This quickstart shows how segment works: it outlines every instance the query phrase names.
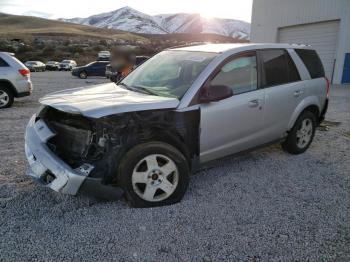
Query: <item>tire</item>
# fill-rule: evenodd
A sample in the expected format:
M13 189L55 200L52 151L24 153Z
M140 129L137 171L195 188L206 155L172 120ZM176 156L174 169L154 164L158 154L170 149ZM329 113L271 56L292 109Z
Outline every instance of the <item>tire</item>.
M188 162L181 152L174 147L168 144L160 142L151 142L138 145L128 151L122 159L119 166L118 174L118 182L124 191L126 200L130 206L140 208L170 205L181 201L187 189L189 181L189 171ZM152 165L148 163L156 163L156 165ZM162 188L166 189L163 192Z
M309 111L304 111L298 118L289 134L286 139L282 144L282 148L287 152L291 154L300 154L305 152L309 147L313 140L315 134L316 126L316 118L315 114Z
M87 73L85 71L81 71L79 74L79 78L84 79L88 78L87 77Z
M7 108L12 106L14 100L14 96L12 91L7 87L0 87L0 109Z

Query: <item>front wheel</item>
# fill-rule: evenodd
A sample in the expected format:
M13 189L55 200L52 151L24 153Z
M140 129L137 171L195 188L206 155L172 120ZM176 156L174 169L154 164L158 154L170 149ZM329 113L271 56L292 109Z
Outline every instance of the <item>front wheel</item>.
M313 140L316 128L316 118L315 114L309 111L305 111L300 115L292 129L288 135L286 140L282 144L282 148L289 153L294 154L300 154L306 151L310 145Z
M125 193L126 199L131 206L136 207L150 207L168 205L179 202L183 197L187 189L189 181L189 169L187 161L181 152L172 146L161 142L151 142L138 145L128 151L122 160L119 166L119 173L118 181Z

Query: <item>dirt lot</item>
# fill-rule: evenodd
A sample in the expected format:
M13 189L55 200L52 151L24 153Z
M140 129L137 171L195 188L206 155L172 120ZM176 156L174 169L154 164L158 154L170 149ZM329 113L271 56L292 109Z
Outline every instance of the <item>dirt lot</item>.
M24 130L27 122L38 106L38 98L50 92L90 84L106 82L106 78L82 80L71 77L67 72L32 73L35 90L32 96L15 102L12 108L0 111L0 261L142 261L334 261L350 261L350 87L334 87L327 120L341 122L340 126L330 126L328 131L318 131L310 149L302 155L294 156L283 153L278 145L218 161L192 176L188 192L181 203L167 207L147 209L131 209L122 202L100 202L87 197L64 196L34 184L24 173L27 165L24 154Z

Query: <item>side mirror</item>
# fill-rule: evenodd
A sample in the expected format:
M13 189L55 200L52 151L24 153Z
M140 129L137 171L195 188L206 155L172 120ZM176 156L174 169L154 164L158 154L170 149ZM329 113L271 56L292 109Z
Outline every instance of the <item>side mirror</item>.
M209 87L205 88L205 90L200 96L200 103L207 103L219 101L232 96L233 94L232 89L226 86L222 85L210 85Z

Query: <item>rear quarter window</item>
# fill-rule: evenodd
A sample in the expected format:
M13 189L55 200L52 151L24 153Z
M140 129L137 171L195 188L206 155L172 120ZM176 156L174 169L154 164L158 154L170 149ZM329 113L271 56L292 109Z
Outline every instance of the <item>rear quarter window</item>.
M9 65L6 61L1 58L0 59L0 67L8 67Z
M287 51L283 49L266 49L260 51L263 66L264 82L264 86L267 87L286 84L288 83L300 81L300 76L298 71L293 61Z
M324 77L325 73L324 68L320 59L318 55L315 50L299 49L295 49L295 51L301 59L305 65L309 72L312 79Z

